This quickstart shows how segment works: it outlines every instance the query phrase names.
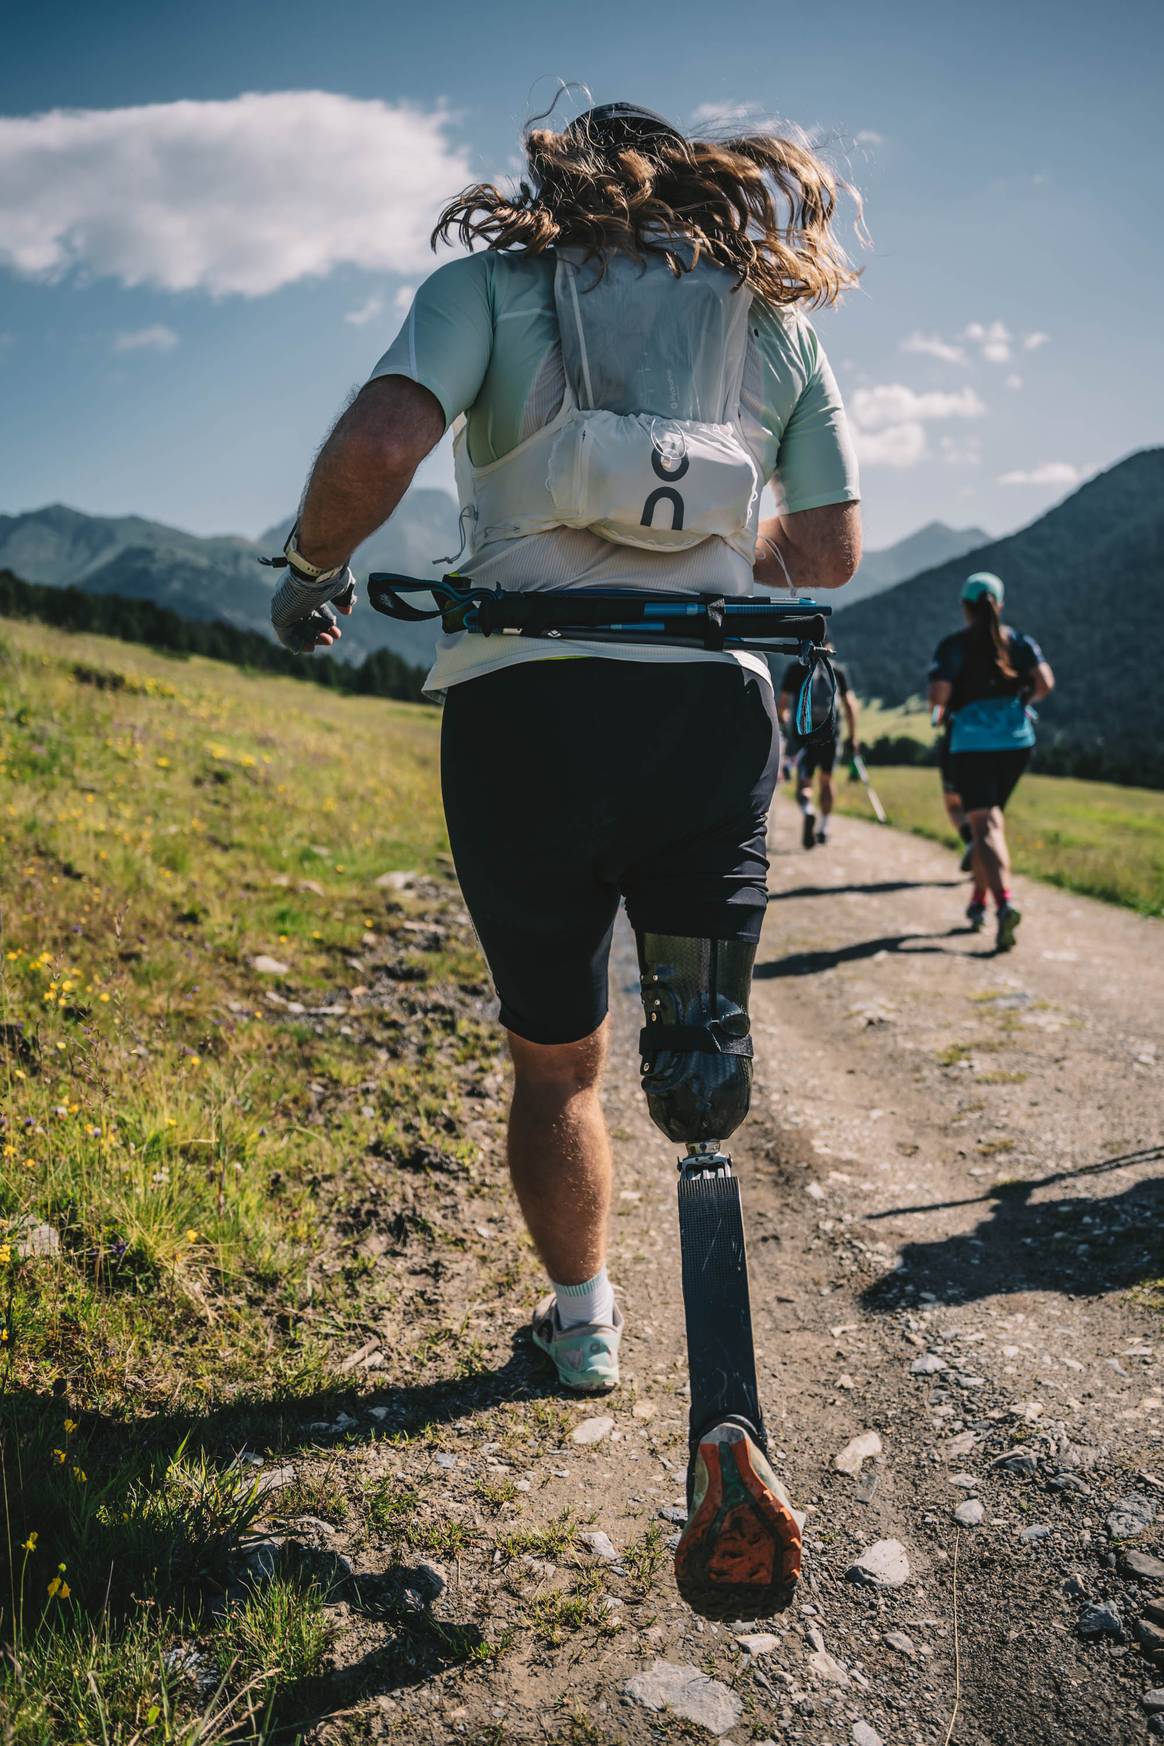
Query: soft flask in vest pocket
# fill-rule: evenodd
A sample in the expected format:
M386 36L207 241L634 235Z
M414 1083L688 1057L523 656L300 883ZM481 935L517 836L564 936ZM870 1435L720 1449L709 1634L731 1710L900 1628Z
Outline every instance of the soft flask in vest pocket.
M604 410L575 409L556 436L549 458L547 486L563 526L584 527L615 543L657 550L687 549L715 535L751 552L750 523L759 487L758 468L730 424L671 419L644 413L623 415Z

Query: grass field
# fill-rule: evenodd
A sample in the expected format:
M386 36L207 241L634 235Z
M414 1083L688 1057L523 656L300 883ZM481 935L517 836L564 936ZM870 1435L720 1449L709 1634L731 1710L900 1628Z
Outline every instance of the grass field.
M263 1510L262 1469L239 1451L276 1451L371 1386L387 1339L419 1424L441 1379L473 1370L472 1344L425 1313L415 1254L455 1257L465 1242L442 1185L475 1195L491 1082L497 1080L496 1035L478 1019L483 973L448 879L436 779L436 711L354 698L106 641L0 624L0 674L0 1456L4 1519L0 1543L0 1739L13 1745L256 1739L305 1712L326 1661L330 1627L318 1574L282 1570L264 1586L246 1581L246 1542ZM526 1261L500 1244L485 1272L497 1291ZM366 1532L383 1533L384 1498L368 1494ZM386 889L375 880L391 870L418 875ZM308 1489L299 1510L327 1508ZM408 1528L423 1541L423 1507Z
M1164 914L1164 793L1033 774L1023 778L1007 810L1007 834L1016 870L1060 886L1155 915ZM894 826L959 847L947 823L936 768L895 767L872 768L870 775ZM872 816L863 789L841 775L836 790L839 810L859 816Z

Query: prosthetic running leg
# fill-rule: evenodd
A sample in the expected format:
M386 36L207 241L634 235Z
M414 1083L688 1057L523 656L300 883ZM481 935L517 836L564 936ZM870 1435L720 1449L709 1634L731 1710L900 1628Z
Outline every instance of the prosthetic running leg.
M691 1397L687 1526L675 1556L679 1592L695 1610L715 1618L763 1618L790 1603L800 1569L800 1533L786 1493L769 1465L757 1387L740 1193L729 1154L719 1148L748 1114L752 1049L747 1008L755 944L645 933L637 936L645 1023L641 1036L642 1082L653 1120L669 1138L687 1148L679 1163L679 1221Z

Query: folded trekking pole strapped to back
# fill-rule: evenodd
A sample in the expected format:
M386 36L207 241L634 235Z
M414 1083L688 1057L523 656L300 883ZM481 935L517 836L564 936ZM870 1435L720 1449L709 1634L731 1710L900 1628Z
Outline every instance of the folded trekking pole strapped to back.
M797 733L807 733L812 728L812 679L822 669L836 694L826 628L831 609L810 599L777 601L762 597L730 598L709 593L702 595L623 590L506 591L473 586L454 574L431 582L390 573L372 573L368 581L369 599L376 610L405 623L440 619L446 633L517 635L558 639L701 648L716 653L745 649L799 659L806 671L796 710ZM436 605L422 610L405 596L428 593Z

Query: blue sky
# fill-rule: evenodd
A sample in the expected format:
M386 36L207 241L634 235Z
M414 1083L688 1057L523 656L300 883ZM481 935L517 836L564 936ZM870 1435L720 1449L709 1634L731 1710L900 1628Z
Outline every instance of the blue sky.
M95 513L141 512L201 532L257 532L293 506L311 454L332 417L396 332L400 300L429 268L421 240L440 200L469 178L513 169L523 119L549 102L557 78L585 80L598 100L629 96L688 124L710 105L796 121L822 139L862 188L872 240L861 288L817 323L860 431L867 538L881 545L935 516L1002 532L1028 521L1087 474L1162 438L1159 298L1164 242L1152 212L1162 164L1159 80L1164 12L1156 3L890 4L617 3L400 6L363 0L203 0L199 7L112 1L22 8L6 22L0 96L0 510L12 512L60 499ZM452 479L441 453L427 467L432 480Z

